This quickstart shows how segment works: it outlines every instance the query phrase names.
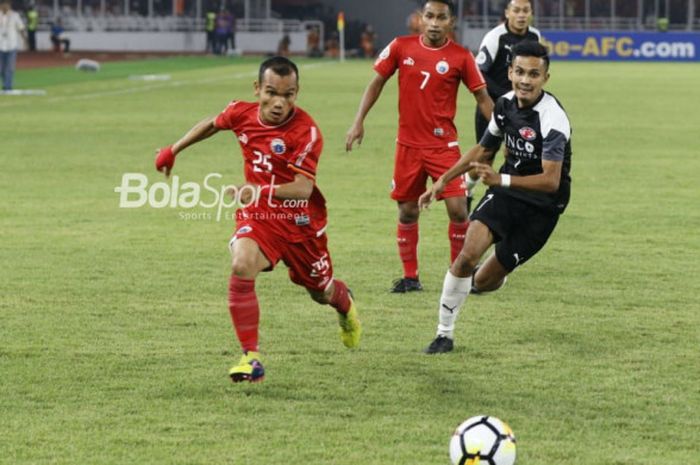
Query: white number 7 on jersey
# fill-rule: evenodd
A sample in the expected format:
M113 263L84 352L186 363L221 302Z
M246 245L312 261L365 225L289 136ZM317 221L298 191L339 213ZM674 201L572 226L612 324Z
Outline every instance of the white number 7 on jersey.
M421 75L422 73L425 77L420 87L420 90L422 90L426 87L428 82L430 78L430 73L425 71L421 71Z

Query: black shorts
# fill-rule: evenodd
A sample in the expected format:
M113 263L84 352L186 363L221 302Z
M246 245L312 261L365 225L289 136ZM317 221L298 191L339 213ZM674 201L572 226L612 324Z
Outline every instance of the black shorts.
M496 244L495 251L498 261L510 272L527 261L543 247L552 233L559 219L559 214L536 207L494 189L489 189L470 215L470 221L479 221L487 226L492 232Z

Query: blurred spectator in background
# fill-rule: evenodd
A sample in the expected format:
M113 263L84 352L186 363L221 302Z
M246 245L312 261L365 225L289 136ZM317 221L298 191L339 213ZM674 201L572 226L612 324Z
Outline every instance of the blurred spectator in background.
M279 42L277 52L277 56L288 57L290 53L290 49L289 49L291 41L289 35L285 34Z
M322 53L320 49L320 35L319 30L317 26L313 26L308 30L307 37L307 56L315 58L321 57Z
M407 26L409 34L421 34L423 25L422 20L422 9L417 9L407 17Z
M222 9L216 17L216 49L215 53L222 55L226 54L230 45L231 50L235 48L234 25L235 18L228 10Z
M38 23L39 15L34 2L30 2L26 13L27 21L27 28L28 50L31 51L36 51L36 34Z
M19 48L20 36L26 41L25 26L19 14L11 9L11 5L10 0L0 0L0 72L3 82L3 90L6 91L12 90L16 59L17 52Z
M660 32L666 32L668 31L669 23L669 19L666 17L660 17L658 18L657 19L657 30Z
M339 37L337 32L333 32L330 37L326 40L325 45L325 56L331 58L339 58Z
M57 52L61 51L61 46L63 46L63 52L68 53L70 49L70 40L66 37L61 18L59 17L53 22L51 26L50 39L53 45L53 49Z
M213 8L209 8L205 15L205 21L206 43L206 53L215 53L215 44L216 38L215 34L216 24L216 13Z
M367 58L373 58L375 55L375 48L376 34L374 31L372 26L368 24L365 27L361 35L360 40L360 44L361 56Z

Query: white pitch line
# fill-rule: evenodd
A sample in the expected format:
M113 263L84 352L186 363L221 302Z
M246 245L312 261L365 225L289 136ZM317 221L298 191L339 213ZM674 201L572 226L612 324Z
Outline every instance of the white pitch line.
M46 100L51 103L69 100L81 100L95 98L118 95L130 94L172 87L179 87L184 85L201 84L230 80L241 79L245 77L254 77L257 73L250 72L235 74L231 76L224 76L220 77L195 80L187 80L167 82L163 83L138 87L126 88L118 89L110 91L103 91L85 94L53 97Z
M123 95L144 92L164 88L195 84L205 84L251 77L257 77L258 71L253 72L237 73L232 75L215 77L192 80L172 81L138 87L125 88L108 91L93 92L88 94L68 95L47 98L46 100L40 100L34 101L31 103L39 103L44 101L50 103L75 100L80 100L119 95ZM303 65L300 66L301 69L312 69L334 63L335 62L326 62ZM16 100L9 104L4 104L0 103L0 108L5 108L28 103Z

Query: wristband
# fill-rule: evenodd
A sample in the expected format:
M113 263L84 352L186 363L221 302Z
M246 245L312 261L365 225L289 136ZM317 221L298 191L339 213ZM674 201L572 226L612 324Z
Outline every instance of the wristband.
M500 177L500 183L501 187L505 188L509 188L511 184L511 175L507 174L501 174Z

